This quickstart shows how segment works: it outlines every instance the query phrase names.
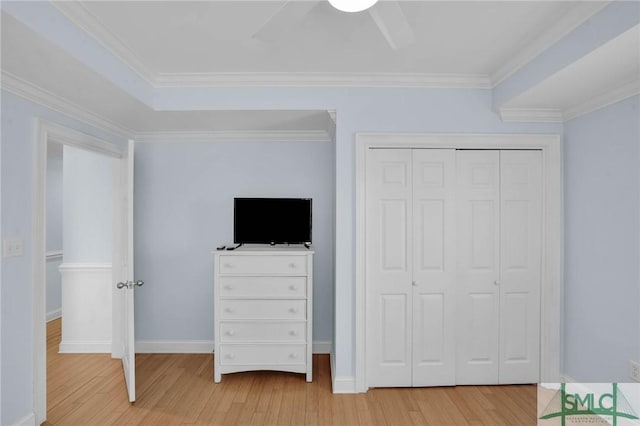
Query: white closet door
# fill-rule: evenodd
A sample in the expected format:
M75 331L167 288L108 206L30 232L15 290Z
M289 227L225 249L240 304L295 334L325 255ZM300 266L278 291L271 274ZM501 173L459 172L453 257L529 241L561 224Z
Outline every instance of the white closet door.
M399 387L412 385L411 323L412 313L411 297L412 293L411 276L412 265L410 237L413 233L411 219L413 203L412 188L411 149L369 149L367 155L366 225L367 243L366 255L367 311L367 367L368 387Z
M413 386L434 386L455 384L455 284L456 276L455 243L455 192L456 188L455 149L414 149L413 154L413 229L412 235L413 269L413 344Z
M539 381L540 300L541 267L542 197L541 151L501 151L501 232L500 245L501 249L500 284L500 366L499 383L534 383Z
M500 232L499 212L500 208L500 166L499 151L481 150L461 150L456 152L457 162L458 189L457 196L457 259L458 263L457 296L456 384L498 384L499 370L499 326Z

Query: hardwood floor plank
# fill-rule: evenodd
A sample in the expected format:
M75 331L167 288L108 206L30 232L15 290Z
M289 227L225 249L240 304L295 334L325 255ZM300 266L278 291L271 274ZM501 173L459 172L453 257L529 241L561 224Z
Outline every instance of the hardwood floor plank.
M60 340L60 319L47 324L48 420L45 425L179 425L183 426L228 425L343 425L347 426L434 425L476 426L485 425L536 425L537 388L533 385L499 386L465 386L434 388L395 388L372 389L363 394L333 394L331 388L330 364L328 355L314 355L314 382L307 383L304 375L275 372L248 372L224 375L220 384L213 383L213 354L140 354L136 356L137 401L132 405L128 402L121 362L105 354L58 354L57 350Z

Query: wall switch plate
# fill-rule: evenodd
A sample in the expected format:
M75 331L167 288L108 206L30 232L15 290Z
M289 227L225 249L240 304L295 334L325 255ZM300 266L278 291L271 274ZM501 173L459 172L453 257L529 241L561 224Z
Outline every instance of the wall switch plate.
M634 380L638 382L640 382L640 362L638 362L631 360L630 363L630 377Z
M23 255L23 243L22 239L4 239L3 242L3 257L18 257Z

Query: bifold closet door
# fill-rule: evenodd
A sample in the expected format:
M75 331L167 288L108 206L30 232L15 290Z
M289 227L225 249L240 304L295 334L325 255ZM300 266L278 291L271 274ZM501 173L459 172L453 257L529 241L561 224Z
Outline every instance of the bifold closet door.
M542 200L541 153L537 151L520 151L462 150L457 152L457 173L458 177L457 196L457 255L458 265L457 288L457 341L456 384L533 383L539 381L540 291L541 249L541 204Z
M370 149L367 154L366 229L367 237L366 260L367 310L367 355L368 385L372 387L400 387L412 385L411 349L412 295L411 274L412 262L410 238L413 232L411 217L413 203L411 163L412 153L411 149Z
M368 385L372 387L399 386L430 386L454 384L455 372L455 320L454 315L455 299L455 223L454 196L456 180L455 169L455 150L425 149L369 149L367 156L366 228L367 238L366 261L367 301L367 367Z
M412 161L413 171L413 206L412 261L413 309L412 386L438 386L455 384L455 319L456 247L455 228L456 224L455 203L456 180L455 163L455 149L414 149Z

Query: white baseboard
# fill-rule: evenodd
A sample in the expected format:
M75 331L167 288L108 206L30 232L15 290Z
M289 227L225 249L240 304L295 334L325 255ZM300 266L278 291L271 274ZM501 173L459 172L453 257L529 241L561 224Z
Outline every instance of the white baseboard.
M332 345L331 341L314 341L312 344L312 350L313 354L329 354L331 353Z
M112 341L62 341L59 346L59 353L106 353L111 354L112 350Z
M34 413L31 413L26 416L20 419L13 423L13 426L36 426L36 418Z
M214 350L214 341L210 340L138 340L135 344L135 349L136 353L192 353L196 354L207 353L212 353ZM317 341L312 343L312 350L314 354L327 354L331 353L331 342L327 341Z
M335 369L335 365L334 356L332 352L330 355L331 376L332 380L332 392L335 394L348 394L357 393L355 387L355 378L352 376L336 376Z
M61 313L61 308L59 308L57 309L46 313L46 322L49 322L59 318L61 318L62 314Z

